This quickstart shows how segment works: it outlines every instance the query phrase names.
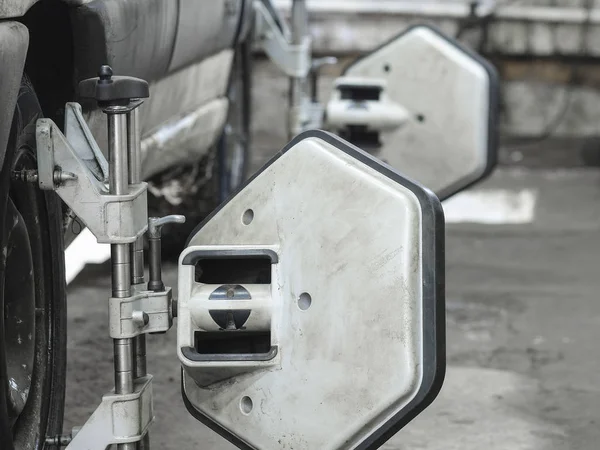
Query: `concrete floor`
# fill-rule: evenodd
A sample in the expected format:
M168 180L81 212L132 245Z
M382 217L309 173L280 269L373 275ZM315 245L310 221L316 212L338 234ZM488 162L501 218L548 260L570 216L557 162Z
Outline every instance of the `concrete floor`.
M596 449L600 431L596 423L600 415L600 389L597 382L600 365L597 336L600 325L599 278L600 245L600 171L539 172L510 170L498 172L479 189L505 187L509 189L527 187L538 191L535 219L531 224L498 226L461 224L449 226L447 232L447 281L448 365L447 378L442 392L433 405L382 448L390 449L459 449L463 450L498 449ZM107 265L88 267L69 288L69 369L66 427L81 423L93 409L102 393L112 387L112 345L107 338L106 295L110 286ZM233 447L189 416L182 403L179 391L179 366L175 353L175 329L164 336L150 336L148 367L155 376L155 407L157 419L151 433L155 448L225 450ZM166 267L166 281L175 286L176 275L175 266Z
M561 171L506 169L498 171L476 190L498 188L513 191L527 188L538 194L532 223L509 225L455 224L447 227L447 325L448 369L444 388L434 404L385 445L384 449L494 450L498 449L531 450L596 449L600 440L600 390L597 379L600 368L600 351L597 346L600 323L600 238L600 171L588 170ZM111 287L108 266L88 266L69 288L69 367L65 429L82 424L97 405L102 394L112 387L112 343L107 337L106 297ZM154 385L156 421L151 432L152 448L222 450L235 448L187 414L180 397L179 365L175 353L176 329L162 336L149 336L148 370L156 376ZM263 113L256 124L257 165L283 144L281 114L274 105ZM273 104L284 97L284 89L259 90L255 101ZM164 280L172 286L176 286L176 271L174 265L167 265ZM277 133L267 130L268 123L276 125Z

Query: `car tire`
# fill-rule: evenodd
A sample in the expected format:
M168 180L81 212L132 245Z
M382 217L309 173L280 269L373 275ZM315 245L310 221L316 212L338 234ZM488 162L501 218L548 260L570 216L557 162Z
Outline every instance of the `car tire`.
M0 254L0 315L0 440L3 450L20 450L58 448L46 443L46 438L62 433L66 372L66 294L61 203L56 193L40 190L35 183L25 181L19 175L23 170L36 170L36 122L42 113L36 94L28 79L24 77L19 92L6 153L0 173L0 242L2 250Z

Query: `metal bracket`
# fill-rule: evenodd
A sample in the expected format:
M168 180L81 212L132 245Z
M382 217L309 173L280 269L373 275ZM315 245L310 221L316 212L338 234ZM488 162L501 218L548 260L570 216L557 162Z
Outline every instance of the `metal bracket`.
M254 9L256 14L255 33L256 40L273 62L288 76L293 77L303 78L307 77L311 69L311 40L309 36L305 36L301 44L297 45L290 44L288 38L278 26L272 16L263 3L259 1L254 1Z
M387 86L385 80L372 77L342 77L336 79L330 100L327 104L325 126L328 130L332 130L356 145L363 147L371 145L377 147L379 143L379 133L385 131L389 132L399 128L409 120L410 114L406 108L390 99L386 90ZM356 141L357 137L353 135L352 128L356 128L364 135L360 141Z
M108 164L94 141L90 131L81 113L81 107L74 103L67 103L67 138L61 132L57 125L49 119L38 119L36 132L38 164L38 181L40 189L54 190L92 232L100 243L123 244L133 242L147 230L147 184L143 183L129 185L127 195L109 195L109 190L105 181ZM69 176L56 177L57 171Z
M131 338L146 333L155 333L168 331L171 327L173 322L172 303L172 291L169 286L160 292L145 290L145 284L131 286L135 291L131 297L123 298L110 297L109 302L109 318L110 336L114 339Z
M148 375L134 380L134 393L126 394L116 394L112 392L103 396L101 403L85 424L74 436L66 450L104 450L111 444L131 443L140 441L147 431L154 418L152 398L152 376Z

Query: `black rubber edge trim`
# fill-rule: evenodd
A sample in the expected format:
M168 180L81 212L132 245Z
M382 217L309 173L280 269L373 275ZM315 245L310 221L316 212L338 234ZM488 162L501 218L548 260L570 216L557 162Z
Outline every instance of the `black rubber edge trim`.
M182 355L191 361L197 362L210 361L228 362L247 361L269 361L276 357L278 353L278 346L271 346L269 353L255 353L221 354L200 354L192 347L182 347L181 349Z
M368 53L359 57L342 70L342 75L346 75L347 71L351 69L355 64L371 55L397 39L417 29L422 28L428 29L447 41L450 44L457 48L482 65L489 77L489 99L488 128L487 135L488 143L487 147L488 153L486 166L481 174L476 179L464 184L450 186L444 190L437 193L438 198L442 201L471 186L488 177L496 166L498 160L499 138L499 117L500 77L495 67L485 58L471 49L463 45L455 39L442 33L440 30L427 24L414 24Z
M309 138L320 139L332 145L413 192L419 202L422 211L423 267L422 289L423 295L423 324L434 324L425 328L423 339L423 360L429 362L423 366L423 376L418 392L409 404L356 448L366 450L378 448L428 406L435 398L441 389L445 375L446 363L445 324L445 226L443 210L440 202L436 195L428 189L402 175L392 167L360 149L332 134L321 130L311 130L299 134L258 171L251 178L216 209L192 232L188 241L234 197L285 153L302 141ZM253 450L248 445L197 411L186 397L182 383L182 394L186 407L191 415L240 448Z
M184 257L181 263L183 265L194 265L199 261L205 259L229 259L233 258L244 259L250 259L258 257L268 257L273 265L278 263L278 255L274 250L268 249L229 249L227 250L200 250L192 251Z

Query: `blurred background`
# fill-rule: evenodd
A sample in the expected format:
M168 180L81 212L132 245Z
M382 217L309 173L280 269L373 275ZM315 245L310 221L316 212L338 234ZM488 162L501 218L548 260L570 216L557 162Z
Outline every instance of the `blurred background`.
M488 58L496 67L502 79L501 129L503 146L500 161L506 165L536 165L553 164L568 167L598 164L600 103L599 96L600 70L597 63L600 56L600 2L593 0L484 0L477 2L461 0L428 1L410 0L321 0L309 2L314 51L320 54L343 56L340 66L344 66L357 55L370 51L388 40L413 23L428 23L453 36ZM291 1L277 0L275 4L285 13L289 12Z
M447 277L448 367L446 383L437 401L382 448L392 449L596 449L599 441L600 389L596 380L600 365L600 352L597 345L600 313L598 268L600 264L600 31L600 0L399 1L393 0L316 0L308 2L315 54L338 56L339 64L325 69L319 83L325 100L335 77L356 57L384 43L413 23L430 23L484 55L495 65L502 79L500 128L501 140L499 167L488 180L443 203L447 219ZM102 393L112 387L112 343L106 337L106 293L111 281L107 265L90 265L73 273L69 291L69 370L65 429L82 422L94 408ZM186 414L179 392L179 366L175 353L175 329L164 336L149 336L148 366L155 379L157 421L151 433L154 447L167 449L234 449L231 445ZM252 173L286 143L287 79L261 53L255 53L253 78ZM103 249L89 245L86 258L97 264L109 255ZM165 283L176 285L176 266L166 265ZM276 5L287 17L291 1L275 0Z

